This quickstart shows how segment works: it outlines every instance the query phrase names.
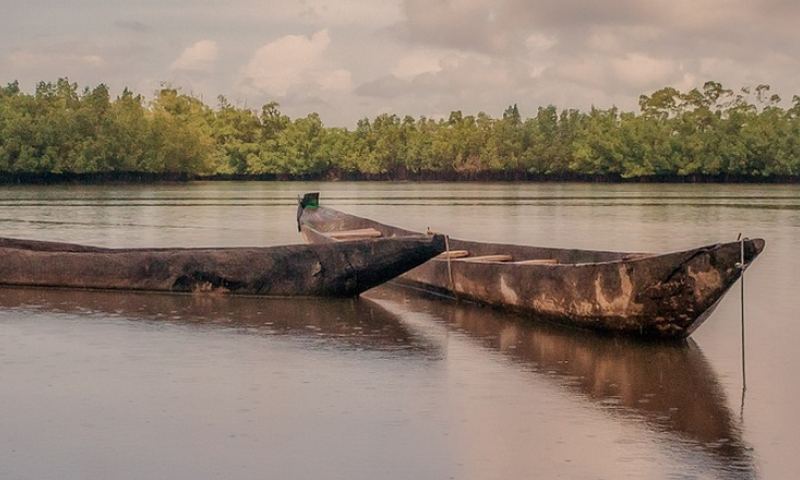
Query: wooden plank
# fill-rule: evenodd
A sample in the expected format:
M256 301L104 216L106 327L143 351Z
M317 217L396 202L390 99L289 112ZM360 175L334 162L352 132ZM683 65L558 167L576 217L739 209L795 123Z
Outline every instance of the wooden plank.
M653 256L652 254L638 253L631 253L629 254L628 254L623 257L623 261L633 260L637 260L647 258L649 258Z
M466 250L452 250L454 251L444 252L433 258L436 259L456 259L465 257L469 256L469 252Z
M369 228L352 230L331 232L328 234L332 239L337 240L353 239L362 238L372 238L381 237L382 233L374 228Z
M463 262L509 262L513 260L513 256L504 254L498 254L496 255L488 255L456 259L456 261Z
M555 265L559 263L557 259L531 259L529 260L515 261L514 264L521 265Z

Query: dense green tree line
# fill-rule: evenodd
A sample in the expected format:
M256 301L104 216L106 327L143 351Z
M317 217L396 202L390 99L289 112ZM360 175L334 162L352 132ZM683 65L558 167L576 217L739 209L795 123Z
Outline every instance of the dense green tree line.
M540 107L533 118L523 118L515 104L506 109L501 118L452 112L446 120L388 114L360 120L353 130L326 127L316 113L294 120L282 114L274 101L256 111L231 105L223 96L214 108L168 85L159 90L150 102L128 90L112 100L106 85L80 90L77 84L61 79L54 83L40 82L32 95L23 93L15 81L0 89L0 179L21 181L72 178L160 179L221 177L226 178L421 179L622 179L687 181L692 180L798 180L800 176L800 97L794 96L789 109L780 106L781 99L766 85L734 92L713 81L684 93L668 87L639 98L639 113L592 108L589 112Z

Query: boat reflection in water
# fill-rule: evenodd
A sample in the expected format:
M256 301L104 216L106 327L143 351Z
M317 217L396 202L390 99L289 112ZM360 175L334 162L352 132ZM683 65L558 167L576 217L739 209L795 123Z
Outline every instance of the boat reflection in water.
M228 328L247 334L282 335L312 341L319 347L390 351L395 355L406 353L431 358L441 358L440 347L407 328L392 314L376 303L364 298L284 298L225 295L201 295L48 289L0 288L0 308L19 309L65 313L96 314L105 318L114 317L126 320Z
M448 330L466 334L486 348L500 352L528 371L557 383L561 387L589 400L599 408L626 419L642 422L648 430L667 434L667 446L694 453L701 452L725 478L756 478L752 449L744 443L739 423L729 407L727 397L712 368L694 341L689 339L676 343L655 343L623 338L604 337L592 333L534 322L466 302L445 301L420 291L389 285L370 292L369 296L399 315L404 311L423 312L443 322Z
M393 286L382 286L357 299L281 299L260 297L177 295L98 291L0 288L0 308L16 311L46 312L57 316L62 313L94 316L103 321L166 323L194 329L231 330L246 335L284 336L293 341L310 342L309 348L386 353L388 359L414 358L439 364L448 362L447 351L454 335L511 360L511 366L525 374L533 375L607 413L625 423L644 426L644 433L655 432L659 445L688 461L693 471L696 462L697 470L722 478L757 478L752 453L743 440L741 430L713 370L693 340L663 345L597 336L593 334L526 323L524 319L471 304L434 299L414 291Z

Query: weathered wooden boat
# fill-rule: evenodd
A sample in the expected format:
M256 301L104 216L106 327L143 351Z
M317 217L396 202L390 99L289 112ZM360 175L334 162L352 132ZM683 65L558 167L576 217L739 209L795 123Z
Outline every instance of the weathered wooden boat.
M405 238L381 238L323 245L290 245L269 247L213 248L154 248L112 249L64 243L5 238L0 238L0 285L12 286L185 292L213 292L271 296L354 296L389 280L428 260L444 250L446 240L441 236L418 235Z
M614 252L553 248L469 241L449 238L446 252L399 277L396 281L414 287L437 293L523 313L534 319L605 332L655 338L686 338L709 317L725 294L764 248L764 239L745 240L704 246L685 251L663 254ZM308 243L340 243L357 238L394 238L420 234L318 205L318 194L308 194L299 201L298 226Z

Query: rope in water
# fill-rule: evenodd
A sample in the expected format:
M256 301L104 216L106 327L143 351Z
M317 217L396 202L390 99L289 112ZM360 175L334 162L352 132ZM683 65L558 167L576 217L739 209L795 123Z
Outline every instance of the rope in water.
M746 368L745 345L745 297L744 293L745 287L744 282L745 260L745 242L748 238L741 238L740 249L740 267L742 270L740 280L740 284L741 290L740 294L741 298L741 329L742 351L742 366L743 390L746 390Z

